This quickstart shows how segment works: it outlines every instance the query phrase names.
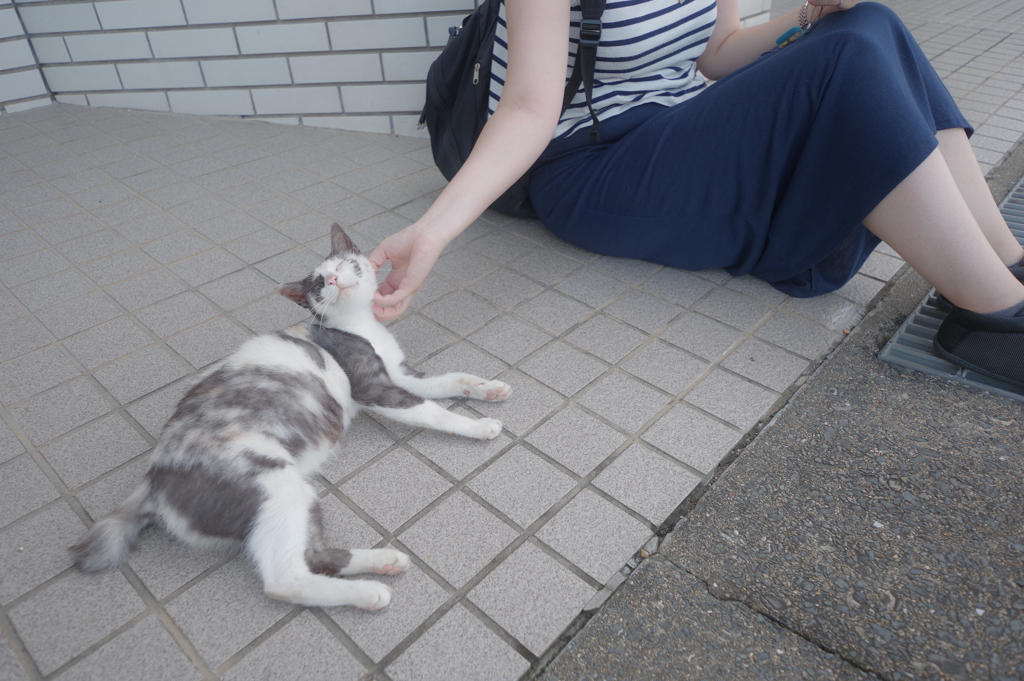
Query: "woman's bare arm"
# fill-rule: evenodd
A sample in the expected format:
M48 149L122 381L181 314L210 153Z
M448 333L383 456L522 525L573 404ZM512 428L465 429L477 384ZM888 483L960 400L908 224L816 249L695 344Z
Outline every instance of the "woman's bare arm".
M471 223L496 199L528 170L550 142L560 114L565 81L569 31L569 0L505 0L509 43L509 66L499 106L484 127L472 152L462 168L423 216L416 223L384 240L369 257L377 267L390 260L393 268L376 296L375 314L381 319L395 318L405 310L411 297L420 287L445 246Z
M698 68L703 75L713 80L717 80L752 62L765 52L776 47L776 39L789 29L797 25L799 8L771 21L747 28L740 28L738 0L717 0L718 19L705 51L696 61ZM842 5L838 5L839 0L809 0L808 14L811 19L834 12L852 8L858 0L842 0Z

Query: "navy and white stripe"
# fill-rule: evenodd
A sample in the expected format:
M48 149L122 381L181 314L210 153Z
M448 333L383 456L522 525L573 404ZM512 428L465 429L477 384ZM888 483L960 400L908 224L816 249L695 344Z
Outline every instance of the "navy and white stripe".
M671 106L694 96L707 85L696 69L695 61L702 53L714 27L717 14L715 0L609 0L602 17L603 29L598 49L593 92L593 105L599 120L610 118L638 105L653 103ZM508 58L504 0L501 5L492 59L489 114L496 109L503 88ZM555 137L571 133L591 123L582 85L555 129ZM575 61L581 16L579 0L574 0L571 9L570 41L566 77L568 82Z

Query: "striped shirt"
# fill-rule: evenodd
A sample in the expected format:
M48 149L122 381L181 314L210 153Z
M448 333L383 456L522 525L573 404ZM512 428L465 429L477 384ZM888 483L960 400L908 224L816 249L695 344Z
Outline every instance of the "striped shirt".
M717 15L715 0L609 0L602 17L603 30L597 52L592 101L599 120L605 120L639 105L653 103L671 106L695 96L707 85L697 72L695 61L702 53L713 29ZM489 114L493 113L501 97L508 60L508 43L504 0L502 0L493 51L490 89ZM590 118L582 85L561 118L555 132L556 137L568 134L590 125ZM571 9L570 38L566 81L571 76L578 44L581 13L579 0L573 0Z

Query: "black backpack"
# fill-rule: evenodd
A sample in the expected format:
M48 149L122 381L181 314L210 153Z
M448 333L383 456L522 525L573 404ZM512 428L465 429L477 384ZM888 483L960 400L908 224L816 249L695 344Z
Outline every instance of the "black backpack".
M426 82L426 101L419 123L429 131L434 161L446 179L451 180L468 157L487 119L492 51L501 0L485 0L474 13L464 19L462 26L449 28L449 43L430 67ZM582 0L582 20L577 58L563 97L563 113L583 82L588 107L592 118L591 139L599 140L599 124L592 108L592 89L597 46L601 35L601 20L606 0ZM528 196L529 176L529 171L490 206L495 210L516 217L536 218Z

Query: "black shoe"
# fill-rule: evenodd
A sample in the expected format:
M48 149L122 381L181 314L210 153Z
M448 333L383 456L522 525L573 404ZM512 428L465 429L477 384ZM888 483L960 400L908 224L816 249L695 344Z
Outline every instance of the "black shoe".
M941 311L948 311L953 308L953 304L941 293L937 293L934 302L934 306ZM1013 267L1008 267L1009 271L1020 281L1024 284L1024 266L1017 266Z
M936 333L933 344L938 355L957 365L1020 387L1024 387L1024 317L998 317L976 313L953 306Z

